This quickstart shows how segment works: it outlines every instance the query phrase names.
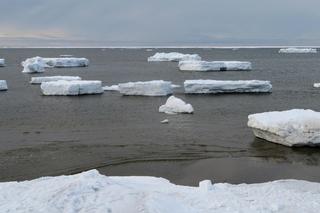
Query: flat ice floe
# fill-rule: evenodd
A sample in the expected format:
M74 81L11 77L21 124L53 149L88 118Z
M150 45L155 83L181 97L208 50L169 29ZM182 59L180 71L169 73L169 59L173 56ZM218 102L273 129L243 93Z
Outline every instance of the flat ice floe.
M62 80L69 81L80 80L82 79L78 76L46 76L42 77L32 77L30 83L33 84L40 84L44 82L48 82Z
M172 89L173 87L171 82L169 81L158 80L155 80L151 81L144 81L134 82L122 83L118 85L120 93L126 95L131 95L150 96L165 96L173 93Z
M248 116L248 126L252 128L255 136L272 142L288 146L303 146L301 145L320 146L320 112L316 112L311 110L297 109L293 109L286 111L280 111L268 112L253 114Z
M271 92L272 88L272 86L270 82L269 81L251 80L225 81L221 80L185 80L184 85L185 93L194 94L225 93L256 93Z
M6 66L5 65L5 59L0 59L0 67Z
M197 54L185 54L174 52L170 52L172 53L155 53L155 55L149 57L148 59L149 63L151 61L173 61L177 62L183 60L191 60L189 61L196 60L201 60L201 57Z
M22 62L21 64L24 68L22 72L25 73L40 73L45 71L45 67L47 67L47 65L43 58L36 56L38 57L29 58Z
M0 80L0 91L3 91L8 90L7 84L6 80Z
M313 48L283 48L279 50L279 53L317 53L317 49Z
M89 65L89 60L85 58L64 57L63 57L61 58L43 58L46 64L51 67L63 68L64 67L85 67Z
M51 213L56 212L82 212L103 213L107 212L118 213L166 213L170 212L181 213L229 213L237 212L254 213L258 212L269 213L273 212L282 213L299 213L303 212L318 213L320 208L320 184L301 180L281 180L256 184L244 184L234 185L226 183L212 183L208 180L200 182L198 187L176 185L163 178L136 176L126 177L116 177L100 175L96 169L82 173L68 176L45 177L29 181L17 182L0 182L0 195L1 211L6 213L39 212Z
M168 114L186 113L193 113L194 110L191 104L188 104L184 102L184 101L180 99L175 97L176 96L170 96L167 100L165 104L160 106L159 108L159 112L162 112Z
M212 62L204 61L180 61L178 66L181 71L248 71L252 69L252 66L250 62L240 61L210 61Z
M103 93L102 85L101 81L86 81L82 80L76 81L72 81L58 80L60 81L45 82L41 83L41 89L43 94L46 95L75 95L94 94L98 94Z

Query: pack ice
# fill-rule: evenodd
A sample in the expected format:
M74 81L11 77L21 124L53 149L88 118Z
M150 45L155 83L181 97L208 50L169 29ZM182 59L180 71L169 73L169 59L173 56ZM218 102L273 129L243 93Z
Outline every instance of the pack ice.
M194 94L220 93L252 93L267 92L271 92L272 88L272 86L269 81L251 80L226 81L220 80L185 80L184 85L185 93Z
M7 84L6 80L0 80L0 91L8 90Z
M5 59L0 59L0 67L6 66L5 65Z
M279 53L317 53L317 49L313 48L283 48L279 50Z
M210 61L212 62L204 61L180 61L178 66L181 71L248 71L252 69L252 67L251 62L237 61Z
M197 60L201 60L201 57L197 54L185 54L174 52L170 52L172 53L155 53L152 57L151 55L148 59L149 63L151 61L173 61L177 62L183 60L191 60L189 61Z
M48 82L62 80L69 81L80 80L82 79L78 76L46 76L42 77L32 77L30 83L33 84L40 84L44 82Z
M29 58L22 62L21 64L24 68L22 72L25 73L40 73L45 71L45 67L47 67L47 65L43 58L36 56L38 57Z
M316 146L320 145L320 112L316 112L311 110L297 109L294 109L286 111L278 111L268 112L253 114L248 116L248 126L252 128L255 136L272 142L288 146L300 146L305 145Z
M187 113L193 113L194 110L191 104L187 104L182 100L174 96L170 96L167 100L165 104L160 106L159 108L159 112L163 112L167 114Z
M107 212L120 213L166 213L170 212L179 213L229 213L234 212L257 213L269 213L273 212L282 213L318 213L320 208L320 184L301 180L281 180L263 183L234 185L226 183L212 183L208 180L202 181L196 187L176 185L163 178L136 176L111 177L99 174L97 170L91 170L83 173L68 176L44 177L30 181L16 182L0 182L0 194L1 212L11 213L34 212L44 212L48 213L61 212L82 212L103 213Z
M132 95L151 96L165 96L173 93L172 89L173 85L170 81L156 80L152 80L154 81L144 81L134 82L122 83L118 85L120 93L126 95Z
M103 93L102 85L101 81L90 81L78 80L72 81L61 80L57 81L45 82L41 83L41 89L43 94L46 95L75 95L94 94L98 94Z

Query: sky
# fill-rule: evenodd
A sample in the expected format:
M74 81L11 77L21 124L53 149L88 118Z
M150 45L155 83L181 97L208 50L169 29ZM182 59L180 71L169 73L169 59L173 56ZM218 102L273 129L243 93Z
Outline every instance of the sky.
M270 0L266 1L250 0L145 0L90 0L86 1L78 0L0 0L1 4L0 23L0 46L54 46L58 45L77 46L137 46L141 45L170 46L188 45L201 46L209 45L216 46L249 45L320 45L320 0Z

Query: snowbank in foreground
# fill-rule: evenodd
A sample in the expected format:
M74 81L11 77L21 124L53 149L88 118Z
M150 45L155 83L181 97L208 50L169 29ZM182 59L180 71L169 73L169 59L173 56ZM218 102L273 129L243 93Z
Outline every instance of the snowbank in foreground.
M62 80L69 81L80 80L82 79L78 76L47 76L43 77L32 77L30 83L33 84L40 84L44 82L48 82Z
M267 92L271 92L272 86L269 81L251 80L228 81L216 80L185 80L184 85L185 93L195 94L216 93L248 93Z
M292 109L294 110L268 112L249 115L248 118L248 126L252 128L254 133L256 137L262 138L266 140L288 146L294 146L309 145L311 146L320 145L320 112L316 112L311 110L297 109Z
M0 80L0 91L3 91L8 90L7 84L6 80Z
M119 84L119 90L121 94L128 95L132 95L151 96L165 96L171 94L172 94L172 83L168 81L158 80L154 80L152 81L144 81L123 83Z
M126 212L135 213L166 213L170 212L179 213L232 213L237 212L254 213L258 212L267 213L275 212L298 213L304 212L313 213L318 213L320 208L320 184L311 182L295 180L282 180L258 184L247 184L233 185L225 183L217 183L212 185L210 181L203 181L199 183L199 187L192 187L175 185L163 178L147 177L109 177L101 175L95 170L90 171L70 176L45 177L29 181L0 183L0 195L1 211L9 213L34 212L45 212L49 213L58 212L85 212L98 213L103 212L122 213Z
M279 50L279 53L317 53L317 49L313 48L283 48Z
M252 69L252 67L251 62L235 61L213 61L209 62L205 61L180 61L178 66L181 71L248 71Z
M44 82L41 85L42 94L47 95L75 95L94 94L98 94L103 93L102 85L101 81L81 81L83 80L76 81L72 81L58 80L60 81Z
M160 106L159 108L159 112L163 112L167 114L187 113L193 113L194 110L191 104L187 104L182 100L174 96L170 96L167 100L165 104Z
M155 55L149 57L148 60L149 61L173 61L177 62L183 60L191 60L189 61L197 60L201 60L201 57L197 54L185 54L174 52L170 52L172 53L155 53Z
M47 65L43 58L36 56L38 57L29 58L22 62L21 64L24 68L22 72L25 73L40 73L45 71L45 67L47 67Z
M6 66L5 65L5 59L0 59L0 67Z

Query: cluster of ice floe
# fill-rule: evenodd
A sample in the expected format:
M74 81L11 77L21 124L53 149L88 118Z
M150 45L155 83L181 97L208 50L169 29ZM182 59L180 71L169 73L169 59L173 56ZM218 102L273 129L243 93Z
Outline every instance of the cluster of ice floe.
M152 177L117 177L100 175L96 169L78 174L69 176L47 177L37 179L29 181L17 182L0 183L0 195L1 211L9 213L24 212L101 212L160 213L166 213L170 212L185 213L202 213L215 212L220 213L243 212L249 213L264 212L282 212L299 213L303 212L314 213L319 212L320 206L320 184L306 181L290 180L282 180L257 184L243 184L235 185L224 183L212 183L208 180L200 182L198 187L185 186L172 184L167 179Z
M317 53L317 49L313 48L296 48L293 47L289 48L283 48L279 50L279 53Z
M9 89L8 88L6 80L0 80L0 91L4 91Z
M148 61L172 61L176 62L184 60L201 60L201 57L197 54L184 54L175 52L172 52L168 53L157 53L152 56L151 55L148 59Z
M185 71L247 71L252 69L252 66L250 62L234 61L213 61L209 62L205 61L180 61L178 66L180 70Z
M1 59L0 57L0 67L6 66L5 65L5 59Z
M61 80L68 81L81 80L81 77L77 76L46 76L42 77L32 77L30 83L33 84L40 84L44 82L58 81Z
M165 104L160 106L159 108L159 112L163 112L167 114L187 113L193 113L194 110L191 104L187 104L182 100L174 96L170 96L167 100Z

